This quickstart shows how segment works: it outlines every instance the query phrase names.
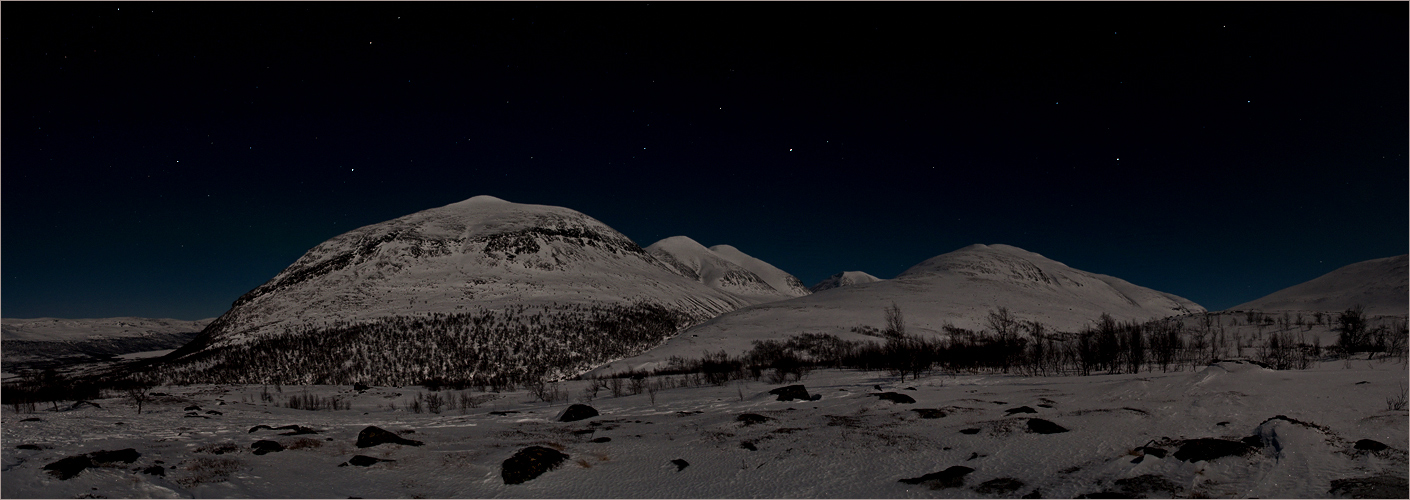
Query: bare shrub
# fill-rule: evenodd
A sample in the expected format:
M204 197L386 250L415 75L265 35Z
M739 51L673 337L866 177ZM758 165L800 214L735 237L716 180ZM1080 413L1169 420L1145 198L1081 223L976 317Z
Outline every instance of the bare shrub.
M1407 393L1407 386L1402 383L1397 394L1386 399L1387 410L1396 411L1402 411L1407 410L1408 403L1410 403L1410 393Z
M228 480L230 475L239 470L243 464L240 460L231 458L197 457L187 462L184 468L188 473L174 480L179 484L188 488L195 486L196 484L222 482Z
M197 447L192 451L200 453L209 453L218 455L227 453L231 453L239 451L241 447L232 441L226 441L224 442L207 444L202 446Z
M300 438L285 447L287 449L291 450L317 448L323 446L324 442L315 439L307 438Z

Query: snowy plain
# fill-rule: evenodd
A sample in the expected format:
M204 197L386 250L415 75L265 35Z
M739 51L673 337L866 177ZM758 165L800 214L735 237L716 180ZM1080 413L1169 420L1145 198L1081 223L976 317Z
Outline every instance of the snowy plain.
M785 385L751 381L612 396L604 389L590 402L602 415L574 422L555 421L569 401L540 402L523 390L501 393L442 390L436 395L478 397L478 407L418 413L407 410L422 387L375 387L360 394L349 387L178 386L153 389L166 395L144 406L142 416L122 397L96 400L100 406L19 413L4 407L1 496L8 498L141 497L502 498L810 498L1014 497L1036 494L1053 499L1100 493L1151 497L1328 498L1335 480L1368 478L1404 498L1407 472L1407 412L1387 409L1387 398L1405 394L1407 366L1393 360L1326 361L1309 370L1275 371L1242 362L1220 362L1192 371L1087 376L1033 377L1008 374L940 374L903 381L882 371L818 370L800 381L817 401L779 401L766 391ZM546 446L570 456L562 465L522 484L505 485L500 464L527 446ZM1257 434L1268 444L1252 453L1192 462L1173 458L1180 440L1202 438L1240 439ZM65 481L42 468L67 456L126 447L142 454L135 462L92 467ZM359 431L374 425L426 444L354 447ZM350 400L350 410L316 411L280 407L292 396L304 395ZM955 485L901 483L955 466L974 469ZM1070 431L1038 435L1024 425L1029 418L1046 419ZM285 437L255 425L312 427L318 433ZM250 451L257 440L276 440L290 449L258 456ZM568 381L558 388L572 400L582 399L586 381ZM362 467L338 465L359 454L392 461ZM916 403L894 403L872 395L884 391L911 396ZM1375 453L1353 447L1364 438L1390 446ZM769 420L749 425L736 420L747 412ZM139 472L154 465L165 467L165 477ZM937 409L945 416L925 419L917 409ZM1158 458L1143 445L1170 452ZM1010 413L1021 406L1037 413Z

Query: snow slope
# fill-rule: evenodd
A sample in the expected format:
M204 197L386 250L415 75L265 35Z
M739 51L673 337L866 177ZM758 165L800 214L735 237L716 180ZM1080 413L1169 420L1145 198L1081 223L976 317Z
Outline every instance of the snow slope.
M614 396L603 390L591 403L602 415L574 422L555 421L567 402L541 403L522 391L498 393L377 387L360 394L345 386L184 386L153 389L166 395L144 406L142 415L120 398L98 400L99 408L18 413L9 405L0 408L5 446L0 447L0 498L213 498L1015 498L1036 493L1043 498L1070 498L1090 494L1131 498L1330 498L1336 484L1380 482L1384 498L1407 498L1407 412L1386 409L1385 398L1403 393L1408 376L1399 362L1324 363L1306 371L1272 371L1241 363L1221 362L1194 371L1062 377L1032 377L992 374L938 375L903 382L881 372L819 370L800 382L818 401L778 401L766 391L779 386L749 381L721 386L684 387ZM500 464L527 446L550 447L569 456L561 465L521 484L505 485ZM1215 438L1237 441L1255 434L1267 444L1244 454L1190 462L1174 457L1184 439ZM42 467L65 457L127 447L141 454L134 462L92 467L65 481L50 475ZM354 447L359 430L374 425L425 444ZM407 411L415 397L435 394L443 399L477 398L478 405L422 414ZM312 411L284 407L288 399L305 394L351 402L348 410ZM900 482L957 466L973 469L954 485ZM1030 417L1055 422L1069 432L1042 435L1027 429ZM915 403L897 404L874 397L875 386L912 397ZM274 440L290 449L254 456L250 445L259 440ZM291 436L253 427L305 425L317 433ZM387 460L367 467L339 466L357 454ZM569 382L561 387L576 400L587 382ZM1363 438L1389 446L1374 452L1354 447ZM736 419L747 412L769 420L748 426ZM938 409L943 416L923 419L917 409ZM161 465L162 477L140 470ZM1035 413L1009 412L1025 406Z
M830 276L809 288L814 293L830 289L857 284L884 281L865 272L857 271L847 271Z
M805 332L834 334L852 341L865 338L851 330L857 326L883 327L885 307L895 304L903 311L909 333L939 335L944 325L977 330L985 327L988 312L1003 306L1020 320L1041 322L1051 329L1072 331L1094 323L1104 312L1119 320L1142 320L1202 312L1204 308L1186 299L1138 286L1113 277L1077 270L1032 252L1005 245L974 245L923 261L891 280L835 288L794 299L752 306L725 314L682 332L654 350L599 368L598 373L647 368L660 364L672 356L699 358L702 352L724 350L733 355L748 351L755 340L778 339Z
M687 236L674 236L654 243L645 249L648 253L677 270L682 275L693 278L709 287L731 294L750 304L767 302L804 295L809 293L798 284L797 278L762 261L744 254L731 246L723 245L707 248Z
M1373 316L1382 315L1406 315L1410 310L1410 276L1407 272L1407 254L1393 257L1380 258L1347 265L1312 280L1283 289L1258 299L1228 308L1235 311L1308 311L1337 312L1344 311L1358 304L1364 306L1366 314Z

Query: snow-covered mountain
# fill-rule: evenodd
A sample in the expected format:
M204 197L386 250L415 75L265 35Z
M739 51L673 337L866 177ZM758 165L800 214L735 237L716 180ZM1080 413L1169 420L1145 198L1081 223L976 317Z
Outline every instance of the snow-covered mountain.
M1410 308L1410 277L1407 273L1407 254L1393 257L1374 259L1347 265L1312 280L1286 288L1252 301L1228 308L1237 311L1307 311L1340 312L1359 304L1365 307L1366 315L1406 315Z
M116 338L175 333L199 332L216 318L210 318L192 321L161 318L145 318L131 317L68 319L45 317L28 319L14 318L0 319L0 339L7 341L79 341L100 338Z
M831 276L810 287L809 290L815 293L825 290L858 284L877 282L883 280L864 272L858 271L845 271Z
M674 236L654 243L645 249L651 255L668 264L679 273L712 288L731 294L750 304L762 303L805 295L809 293L797 278L763 261L745 254L732 246L722 245L707 248L687 236Z
M698 357L702 352L723 350L735 355L749 350L753 340L780 339L798 333L827 333L854 340L863 338L854 327L884 327L884 309L894 303L903 311L909 333L939 336L945 325L974 330L984 329L988 312L1004 306L1019 320L1040 322L1050 329L1073 331L1092 324L1105 312L1118 320L1142 320L1202 312L1206 309L1184 298L1135 285L1120 279L1075 269L1035 253L1007 245L974 245L923 261L891 280L856 284L798 298L757 305L730 312L689 329L652 351L599 368L599 373L651 367L673 356Z
M328 348L345 357L338 362L372 357L348 367L328 370L302 368L292 359L238 360L240 364L273 363L261 376L350 382L350 377L415 382L427 377L494 376L505 371L522 377L548 365L560 373L642 351L680 328L754 302L705 285L660 260L598 220L567 208L517 204L484 195L337 235L310 250L282 273L236 300L231 310L203 331L201 338L169 357L193 366L231 364L237 360L227 356L191 365L205 354L238 347L247 359L269 350L292 349L321 357ZM180 370L201 381L197 368ZM232 377L246 368L226 370Z
M215 318L191 321L171 319L120 317L77 319L45 318L22 319L16 318L0 318L0 342L3 346L0 360L5 372L14 373L20 370L73 365L140 352L171 350L185 345Z

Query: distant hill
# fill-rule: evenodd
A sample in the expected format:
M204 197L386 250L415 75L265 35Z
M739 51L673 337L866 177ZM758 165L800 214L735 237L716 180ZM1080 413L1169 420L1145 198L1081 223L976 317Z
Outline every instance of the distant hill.
M1407 270L1407 254L1393 257L1374 259L1348 265L1306 282L1291 286L1258 299L1228 308L1233 311L1307 311L1340 312L1359 304L1365 307L1366 315L1406 315L1410 310L1410 275Z
M1039 322L1051 329L1073 331L1096 322L1104 312L1119 320L1143 320L1202 312L1206 309L1184 298L1131 284L1118 278L1078 270L1029 251L1006 245L973 245L921 262L891 280L854 284L798 298L752 306L728 313L689 329L654 350L598 369L598 373L643 368L676 356L699 358L702 352L724 350L732 354L746 352L755 340L780 339L799 333L828 333L855 340L864 337L853 328L883 326L885 307L896 304L904 314L909 332L924 335L940 335L945 325L976 330L984 328L988 312L1006 306L1018 320Z
M805 295L809 293L797 278L765 262L747 255L732 246L722 245L707 248L690 238L683 236L674 236L655 243L645 249L651 255L668 264L682 275L690 277L707 286L731 294L751 304L755 304Z
M0 319L0 341L4 370L11 373L16 370L52 366L62 366L101 360L132 353L178 349L193 339L215 318L191 321L171 319L121 317L84 319L38 318L29 319L11 318Z
M833 275L808 288L814 293L825 290L858 284L882 281L881 279L864 272L858 271L848 271Z

